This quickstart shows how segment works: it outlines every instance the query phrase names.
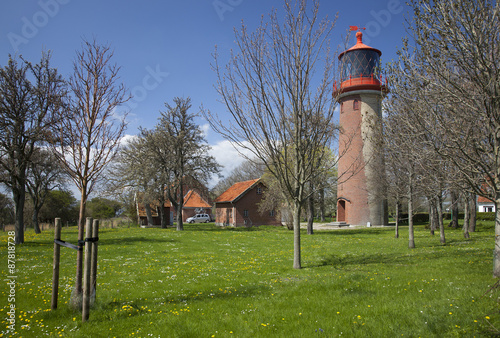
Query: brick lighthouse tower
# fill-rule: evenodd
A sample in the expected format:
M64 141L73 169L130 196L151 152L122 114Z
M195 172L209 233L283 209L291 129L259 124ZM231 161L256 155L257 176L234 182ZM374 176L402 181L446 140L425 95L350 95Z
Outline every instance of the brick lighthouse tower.
M341 131L339 138L339 156L338 169L339 181L337 189L337 221L341 224L373 226L388 225L387 200L385 182L385 167L382 143L381 103L388 90L381 80L380 75L380 51L362 43L362 31L356 33L357 42L354 46L339 55L340 69L340 83L335 83L334 94L340 106L340 116L339 120ZM357 26L351 26L351 30L358 30Z

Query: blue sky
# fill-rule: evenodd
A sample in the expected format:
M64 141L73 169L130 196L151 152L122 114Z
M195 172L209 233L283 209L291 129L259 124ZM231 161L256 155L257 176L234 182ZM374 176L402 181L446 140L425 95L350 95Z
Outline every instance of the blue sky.
M187 0L183 1L157 0L129 1L105 0L3 0L0 15L0 66L5 66L9 54L19 54L33 62L39 61L42 50L52 50L52 66L57 68L64 77L69 77L76 50L80 49L83 38L90 39L94 37L101 43L109 43L114 50L114 60L121 68L121 79L135 97L123 108L129 110L127 135L136 135L139 126L153 129L165 102L172 102L173 97L192 97L192 112L199 112L200 105L224 115L225 107L219 103L214 87L215 75L210 66L215 46L222 57L227 56L230 49L235 47L233 27L240 27L242 19L252 31L259 23L262 15L267 15L273 8L282 9L284 0ZM363 42L382 51L382 61L386 62L396 58L396 49L401 46L401 38L406 34L403 25L408 10L403 0L372 0L348 1L322 0L320 4L320 17L334 18L338 11L339 18L331 37L333 50L342 44L342 39L350 25L366 26ZM207 140L214 149L213 153L225 168L225 175L242 161L219 135L209 129L206 121L201 118L197 122L207 130ZM353 35L349 45L356 43Z

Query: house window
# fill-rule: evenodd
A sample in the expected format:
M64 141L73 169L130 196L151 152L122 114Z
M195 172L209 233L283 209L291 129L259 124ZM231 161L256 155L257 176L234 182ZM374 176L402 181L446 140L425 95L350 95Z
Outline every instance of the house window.
M353 102L353 109L355 110L359 110L359 100L357 99L356 98Z
M276 216L275 215L275 211L273 210L272 210L269 212L269 216L272 217Z
M248 210L244 210L243 212L243 216L246 217L248 217Z
M493 212L493 207L485 207L485 212Z
M262 189L259 185L256 190L256 191L258 195L262 194Z

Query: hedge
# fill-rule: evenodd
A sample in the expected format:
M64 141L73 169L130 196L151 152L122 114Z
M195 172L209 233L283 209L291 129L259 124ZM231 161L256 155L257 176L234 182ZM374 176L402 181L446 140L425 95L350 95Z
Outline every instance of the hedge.
M476 220L479 221L494 221L495 219L495 212L477 212L476 215ZM416 223L422 223L429 222L429 214L427 213L416 213L414 216L413 221ZM404 224L408 222L408 214L406 213L402 213L400 217ZM451 213L443 213L443 216L444 220L451 220ZM459 219L464 219L464 215L463 213L459 213ZM391 215L394 216L396 215Z

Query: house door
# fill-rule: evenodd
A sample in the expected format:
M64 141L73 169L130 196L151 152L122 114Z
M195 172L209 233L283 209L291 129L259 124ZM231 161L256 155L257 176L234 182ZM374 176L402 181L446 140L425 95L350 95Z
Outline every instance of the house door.
M336 221L339 222L346 222L346 212L345 208L346 206L346 201L344 200L338 200L337 207L337 217Z
M232 208L226 208L226 220L225 224L229 226L230 225L232 225Z

